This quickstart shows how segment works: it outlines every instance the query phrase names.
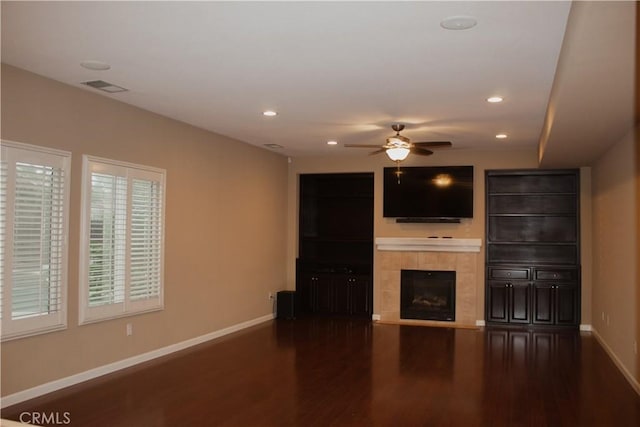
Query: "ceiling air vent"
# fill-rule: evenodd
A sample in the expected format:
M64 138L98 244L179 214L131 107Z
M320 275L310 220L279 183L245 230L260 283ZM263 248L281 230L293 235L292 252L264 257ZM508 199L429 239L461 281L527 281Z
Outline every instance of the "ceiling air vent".
M82 82L82 84L89 86L96 89L104 91L110 93L116 93L121 92L128 91L128 89L118 86L101 80Z
M272 143L268 143L266 144L262 144L266 147L273 149L281 149L284 147L278 144Z

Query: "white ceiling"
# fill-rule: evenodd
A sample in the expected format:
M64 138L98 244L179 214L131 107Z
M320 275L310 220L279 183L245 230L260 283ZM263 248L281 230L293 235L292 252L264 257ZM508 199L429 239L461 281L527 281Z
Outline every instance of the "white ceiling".
M415 140L452 140L455 149L535 147L540 139L570 9L571 2L179 2L2 2L2 62L89 90L79 82L101 79L126 88L130 91L106 96L256 145L275 143L285 147L278 151L290 156L329 154L366 155L366 151L341 147L345 143L382 144L396 121L408 125L404 134ZM442 18L465 14L477 18L477 27L462 31L444 30L440 25ZM106 61L113 67L107 71L89 71L78 65L86 59ZM502 104L489 104L484 99L497 93L506 99ZM274 118L263 117L261 111L272 108L280 113ZM498 142L494 136L503 131L510 137ZM340 141L336 148L325 145L330 138Z

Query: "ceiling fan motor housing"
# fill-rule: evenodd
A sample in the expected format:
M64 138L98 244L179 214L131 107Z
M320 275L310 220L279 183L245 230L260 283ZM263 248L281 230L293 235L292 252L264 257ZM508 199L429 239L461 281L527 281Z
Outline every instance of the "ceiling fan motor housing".
M398 133L404 129L405 127L405 125L401 124L397 123L399 124L394 124L392 125L392 129Z

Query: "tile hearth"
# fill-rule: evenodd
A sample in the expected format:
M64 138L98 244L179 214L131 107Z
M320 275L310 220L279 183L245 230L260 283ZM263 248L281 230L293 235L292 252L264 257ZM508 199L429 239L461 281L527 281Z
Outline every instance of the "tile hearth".
M416 323L428 325L476 327L477 288L476 284L478 256L481 244L480 239L424 239L380 238L376 240L377 250L377 260L376 273L379 279L378 294L373 296L381 301L380 312L380 321ZM456 271L456 312L454 322L440 321L400 319L400 277L402 269ZM403 246L404 241L410 244Z

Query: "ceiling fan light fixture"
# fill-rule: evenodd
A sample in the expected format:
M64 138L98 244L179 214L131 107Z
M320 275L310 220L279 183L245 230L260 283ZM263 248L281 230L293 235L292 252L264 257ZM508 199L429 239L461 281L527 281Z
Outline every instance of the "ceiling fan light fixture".
M451 142L445 141L428 141L412 143L409 138L400 135L400 131L404 130L404 124L392 124L392 128L397 134L386 138L386 143L381 146L369 144L344 144L345 147L374 148L377 150L369 153L371 156L385 152L389 159L390 159L398 164L407 158L410 153L415 155L426 156L432 155L434 153L428 148L451 147Z
M400 146L396 146L398 147L392 147L387 149L386 152L387 156L393 161L399 162L405 160L409 154L410 151L408 147Z

